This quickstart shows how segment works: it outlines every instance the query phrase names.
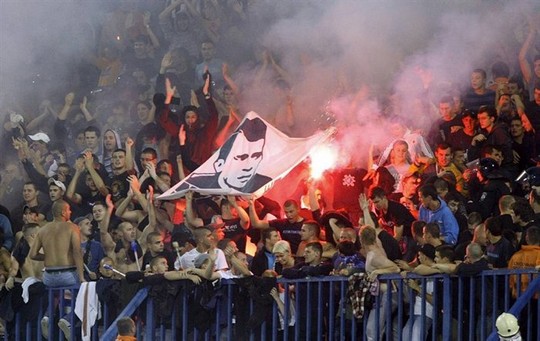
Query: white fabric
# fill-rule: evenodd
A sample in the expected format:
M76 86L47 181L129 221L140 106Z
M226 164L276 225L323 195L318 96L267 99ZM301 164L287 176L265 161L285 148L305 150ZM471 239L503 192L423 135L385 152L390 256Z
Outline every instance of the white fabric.
M195 259L201 254L197 249L193 249L183 254L180 260L181 269L193 268ZM227 269L228 265L223 251L219 249L215 249L215 254L216 252L217 258L215 264L215 270L220 270Z
M257 197L261 196L272 187L275 181L285 176L297 165L307 157L314 148L328 140L335 132L336 128L330 128L323 132L319 132L307 138L290 138L267 122L254 112L249 112L237 128L220 149L215 152L210 158L188 176L157 198L161 200L170 200L183 197L187 191L195 191L202 194L223 195L248 195L253 194ZM261 126L265 128L263 138L264 143L260 150L260 156L255 157L254 143L249 143L246 138L238 138L246 135L245 131L262 133ZM246 171L247 176L241 176L245 182L243 188L237 187L239 183L232 180L234 184L223 179L234 179L242 169ZM238 153L246 157L238 159ZM261 124L249 124L257 121ZM240 166L241 160L245 163ZM251 180L245 180L248 176ZM224 155L220 156L222 150ZM261 181L256 181L257 177Z
M91 339L91 329L97 320L101 318L101 307L96 290L96 282L85 282L81 284L75 303L75 314L82 322L86 314L86 326L81 326L81 332L82 340L86 341ZM87 303L85 306L85 295L87 295Z
M22 296L24 303L28 303L29 299L29 287L33 284L40 281L38 278L34 277L27 277L22 284Z

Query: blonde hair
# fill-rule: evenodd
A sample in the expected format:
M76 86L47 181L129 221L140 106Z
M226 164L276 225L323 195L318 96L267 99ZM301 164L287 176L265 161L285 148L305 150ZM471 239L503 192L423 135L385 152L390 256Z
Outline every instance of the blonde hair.
M272 253L291 252L290 243L284 240L281 240L277 242L276 243L272 249Z

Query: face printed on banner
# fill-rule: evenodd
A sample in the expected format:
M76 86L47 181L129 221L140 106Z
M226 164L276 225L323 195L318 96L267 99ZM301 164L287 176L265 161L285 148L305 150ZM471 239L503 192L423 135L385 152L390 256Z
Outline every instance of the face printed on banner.
M263 121L259 119L247 120L225 143L220 150L218 158L213 167L218 175L218 182L221 187L230 188L243 191L248 183L257 176L257 170L263 158L263 154L265 143L266 127Z

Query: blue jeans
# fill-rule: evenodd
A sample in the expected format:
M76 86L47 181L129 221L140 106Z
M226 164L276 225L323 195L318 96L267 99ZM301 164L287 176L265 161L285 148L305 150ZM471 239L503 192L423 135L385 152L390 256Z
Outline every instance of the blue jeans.
M51 287L58 287L73 286L81 284L80 283L76 268L47 268L43 274L43 282L46 286Z

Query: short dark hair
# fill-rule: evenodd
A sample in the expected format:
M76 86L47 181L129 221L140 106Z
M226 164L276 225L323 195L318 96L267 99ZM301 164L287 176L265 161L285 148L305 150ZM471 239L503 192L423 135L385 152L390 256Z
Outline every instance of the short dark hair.
M306 248L311 248L320 255L322 255L323 249L322 244L319 242L311 242L306 245Z
M429 224L428 222L424 228L426 232L430 234L433 238L438 239L440 238L440 228L438 224L434 222L430 222Z
M382 198L386 197L386 194L384 190L380 187L374 187L369 190L369 198L373 200L373 199L378 198Z
M285 201L283 206L286 207L295 206L293 207L299 208L299 205L297 201L293 199L289 199Z
M118 148L114 150L111 155L115 153L120 152L124 153L125 156L127 154L125 149L121 148Z
M507 64L501 61L496 61L491 67L491 71L493 78L504 77L509 77L510 71L510 70Z
M126 317L128 316L120 318L117 322L117 326L118 332L120 336L133 336L134 329L135 325L134 321L129 317Z
M146 147L141 151L141 155L144 154L151 154L154 159L157 159L157 153L155 149L150 147Z
M487 74L485 70L480 68L477 68L473 70L472 73L477 73L481 74L484 79L487 78Z
M317 221L313 220L307 220L302 224L308 226L311 232L312 231L318 238L320 235L321 227L319 223Z
M421 220L415 220L411 225L411 230L412 230L414 235L422 236L424 227L426 226L426 222Z
M452 148L450 144L445 142L444 142L437 144L436 150L446 150L450 148L452 151Z
M531 226L527 229L526 234L526 240L529 245L540 245L540 228L535 226Z
M97 137L99 137L101 136L101 132L99 128L95 126L89 126L84 129L84 134L86 134L88 132L95 132Z
M262 237L263 241L270 238L270 237L273 232L277 232L277 229L274 227L269 227L268 229L264 229L262 232Z
M488 156L486 155L492 155L495 150L498 151L502 151L501 148L495 145L491 144L487 144L483 146L480 151L480 158L484 158Z
M486 231L488 231L494 236L501 236L503 231L501 220L497 217L490 217L485 220L485 227Z
M478 110L478 114L476 115L480 115L482 113L487 113L489 117L497 118L497 112L495 107L491 105L482 105Z
M220 149L218 159L222 159L225 160L228 156L233 146L235 141L239 134L243 134L247 141L252 142L261 140L265 141L267 128L265 123L259 118L255 118L253 119L246 119L226 141Z
M150 266L151 268L155 266L159 261L159 260L163 259L167 260L168 259L164 256L159 255L151 259L150 264Z
M473 226L475 226L481 223L482 223L482 217L480 213L478 212L472 212L468 214L467 221L468 225Z
M438 195L436 190L434 186L429 184L427 184L420 187L419 192L422 196L426 197L430 197L434 200L436 200L438 199Z
M534 220L535 212L525 198L518 198L511 206L511 208L516 216L518 216L522 221L527 222Z
M451 262L453 262L455 259L455 253L453 247L449 245L441 245L436 248L436 252L439 252L440 258L446 258Z

